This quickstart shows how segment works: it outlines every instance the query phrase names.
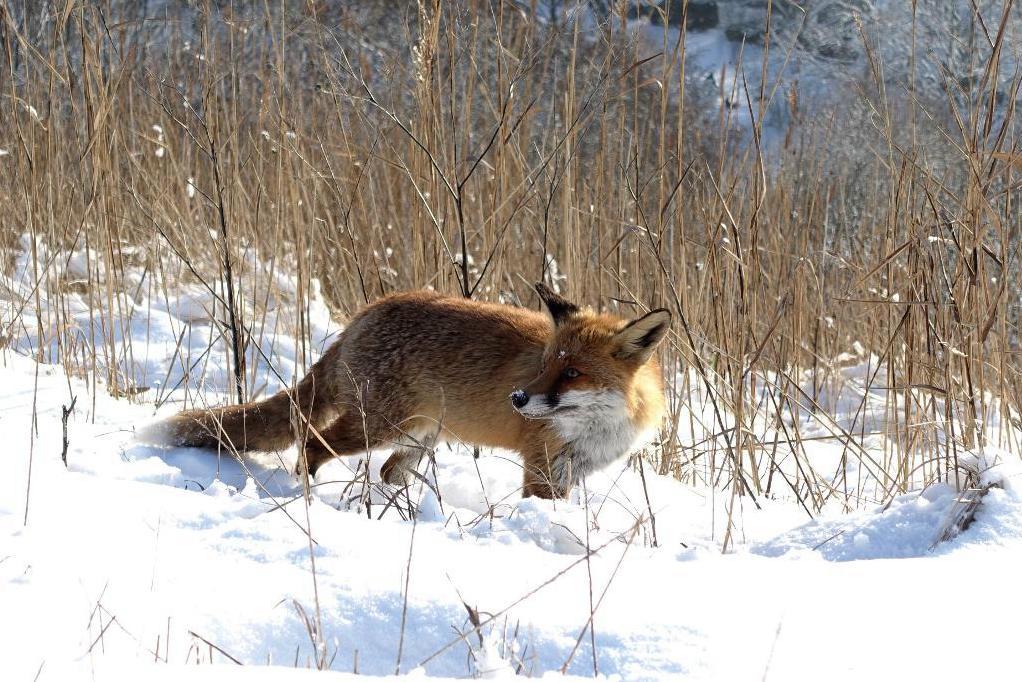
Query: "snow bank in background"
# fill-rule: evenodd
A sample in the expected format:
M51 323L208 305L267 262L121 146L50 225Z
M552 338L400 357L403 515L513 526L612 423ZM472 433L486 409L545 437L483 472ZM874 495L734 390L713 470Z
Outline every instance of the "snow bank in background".
M961 446L962 406L955 405L955 423L949 425L944 397L925 387L891 389L900 382L890 377L886 363L857 344L856 353L844 353L829 362L821 360L816 370L791 371L790 377L770 371L749 371L743 390L747 408L743 423L756 447L755 468L749 459L742 465L750 487L776 499L812 499L811 487L827 505L839 504L848 509L861 509L887 500L892 492L919 490L936 480L964 484L962 468L979 456ZM715 409L695 369L675 375L674 385L682 396L676 438L681 449L691 453L681 470L702 482L716 481L721 469L730 472L729 449L735 427L734 414L725 408L728 390L716 395L719 412ZM1018 430L1005 425L1001 399L989 393L983 396L981 418L986 443L1019 449ZM995 447L987 449L990 458L999 452L1002 463L1019 458ZM910 450L904 450L906 414L911 424ZM751 479L753 470L758 474L758 482Z
M8 346L18 352L52 361L63 352L96 359L98 375L117 380L119 390L148 391L154 403L197 400L218 402L232 382L229 335L225 327L223 282L214 278L202 283L169 251L150 253L136 247L121 246L122 268L116 273L107 272L103 259L92 249L55 250L42 241L23 236L12 274L0 273L0 329L9 339ZM255 251L247 248L236 265L239 273L237 300L244 328L246 377L253 397L274 393L302 374L330 343L340 328L332 320L314 279L306 301L301 301L297 279L270 263L262 262ZM297 341L308 337L308 345Z
M22 258L13 277L0 280L0 320L17 351L55 353L55 330L105 354L95 383L7 350L0 358L0 645L2 678L23 680L218 679L312 679L308 666L362 674L465 677L598 672L623 679L816 680L823 669L828 679L1002 678L1015 669L1015 628L993 627L963 633L962 607L983 606L976 593L997 593L997 614L1022 612L1022 593L1013 587L1022 553L1022 506L1011 458L997 464L991 454L975 465L1003 487L990 491L973 525L954 541L928 550L956 501L946 485L896 498L889 507L812 520L795 504L760 497L759 503L645 472L621 464L590 478L568 501L520 500L520 464L514 454L487 450L476 460L466 448L442 446L428 475L439 496L420 484L403 494L374 484L367 507L350 503L362 494L350 485L360 458L328 463L317 478L307 505L291 470L294 450L242 464L207 451L146 446L133 440L134 429L179 408L168 397L218 401L230 375L223 340L210 318L213 293L200 286L169 287L128 266L113 315L90 314L87 296L75 283L92 261L84 252L53 254L36 244L50 266L37 310L31 263ZM293 281L276 274L276 301L252 328L273 369L251 353L251 384L272 391L302 367ZM334 332L324 305L314 301L304 315L313 339L306 363ZM104 375L123 385L148 388L143 405L114 397ZM61 461L61 409L75 398L66 469ZM840 455L840 442L820 441L802 456L831 463ZM852 424L858 399L833 398L837 420ZM253 260L247 264L243 290L260 290L248 278L272 275ZM368 463L375 482L387 454L374 452ZM959 643L969 636L983 645L965 652Z
M921 492L900 496L883 508L813 522L786 532L768 541L754 544L751 551L766 556L782 556L790 552L815 551L829 561L850 561L868 559L922 557L931 551L944 552L948 548L935 545L959 495L953 488L945 484L936 484ZM1001 544L1022 537L1022 518L1018 495L1008 490L992 488L987 494L978 513L974 541Z

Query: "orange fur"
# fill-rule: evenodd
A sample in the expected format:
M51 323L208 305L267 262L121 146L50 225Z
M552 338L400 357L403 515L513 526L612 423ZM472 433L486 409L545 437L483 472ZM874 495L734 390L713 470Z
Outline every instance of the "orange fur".
M658 425L664 405L659 367L652 350L665 334L669 316L664 310L627 325L622 319L578 309L542 285L536 286L547 307L547 315L519 308L443 296L426 291L395 294L363 308L294 390L281 392L265 401L236 406L183 412L164 423L164 431L174 445L201 447L224 445L235 450L278 450L300 440L310 475L334 455L351 455L376 447L397 446L382 470L385 480L396 484L438 438L516 450L524 457L523 494L547 497L566 494L574 478L554 475L565 468L557 463L570 455L585 464L586 452L574 452L556 418L527 418L513 407L508 394L519 388L551 396L559 389L566 400L588 395L624 397L619 411L610 397L603 413L638 433ZM573 408L571 429L587 428L582 411ZM567 381L562 375L571 362L582 374ZM639 352L627 344L629 338L640 343ZM662 323L649 333L650 321Z

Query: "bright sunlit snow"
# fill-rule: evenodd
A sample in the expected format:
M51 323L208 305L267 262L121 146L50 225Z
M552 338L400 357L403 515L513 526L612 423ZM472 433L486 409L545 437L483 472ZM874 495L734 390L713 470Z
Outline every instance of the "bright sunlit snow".
M948 484L898 496L888 505L842 514L838 504L813 521L793 500L733 497L621 463L590 478L567 502L521 499L519 463L513 453L485 451L475 460L469 448L438 448L435 471L425 472L440 496L421 483L398 495L388 487L352 484L359 458L328 464L315 480L308 503L290 472L294 450L241 463L207 450L162 449L135 440L135 431L154 419L173 414L185 398L200 404L222 401L228 374L224 342L209 323L212 295L198 285L153 286L139 273L119 298L123 310L110 337L99 319L90 319L89 305L62 311L60 318L43 297L39 309L22 309L33 293L27 260L0 283L0 317L14 348L0 354L0 677L11 680L316 679L306 668L325 667L340 674L464 676L556 675L562 669L583 677L595 672L620 679L1003 679L1015 669L1016 619L1021 610L1022 508L1014 457L988 450L976 465L992 483L974 523L954 540L932 547L955 507L957 494ZM250 384L266 394L301 372L303 352L312 360L337 329L315 292L305 322L314 340L311 348L296 342L292 280L260 263L254 253L247 276L278 277L258 349L250 351ZM119 394L90 375L69 377L61 366L39 364L27 355L56 351L39 345L39 330L60 322L94 335L100 378L117 367ZM42 259L62 264L57 278L74 278L87 253ZM842 444L817 441L810 456L838 461ZM62 407L77 401L68 419L67 467L62 463ZM835 399L829 408L853 410L856 400ZM374 482L386 453L370 458ZM849 364L846 377L868 370Z

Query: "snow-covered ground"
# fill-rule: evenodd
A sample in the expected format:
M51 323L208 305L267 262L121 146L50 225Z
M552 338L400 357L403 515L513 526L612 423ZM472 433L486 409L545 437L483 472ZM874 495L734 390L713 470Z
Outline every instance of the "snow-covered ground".
M420 483L402 495L378 485L367 492L349 484L360 462L334 462L322 469L308 498L289 473L294 451L242 464L208 451L153 448L134 439L137 428L179 409L182 400L219 402L229 381L224 344L209 321L211 293L196 285L152 286L144 272L129 273L112 330L83 294L64 288L59 300L34 289L31 264L23 260L0 283L0 324L10 347L0 353L0 674L3 680L236 679L314 679L308 668L330 668L329 681L351 675L478 676L601 674L622 679L806 680L829 679L1011 679L1016 673L1017 622L1022 606L1016 568L1022 564L1022 505L1016 456L984 452L985 479L1000 482L987 495L973 525L952 541L932 546L956 505L957 494L946 484L903 495L886 506L841 515L837 508L813 520L792 501L761 498L758 510L745 498L677 482L621 463L591 478L568 502L519 498L520 468L512 453L440 447L430 479L440 495ZM310 345L296 343L293 281L265 270L253 256L248 275L277 278L270 312L257 318L266 331L250 349L251 385L270 392L288 381L337 329L317 297L304 309ZM50 343L55 329L103 351L95 375L68 376L63 366L38 363L26 355L57 353ZM49 256L51 283L79 276L74 253ZM62 408L77 399L67 423L67 466L62 461ZM386 454L369 457L374 482Z

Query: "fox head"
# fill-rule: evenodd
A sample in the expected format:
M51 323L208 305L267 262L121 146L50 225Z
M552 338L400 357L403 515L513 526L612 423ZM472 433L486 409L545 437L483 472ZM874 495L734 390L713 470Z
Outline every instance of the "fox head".
M657 309L630 321L581 308L555 293L543 283L536 283L536 288L552 324L553 332L543 354L541 366L535 379L512 393L510 399L514 408L525 418L549 420L567 444L585 437L602 437L612 430L616 439L645 429L659 420L663 407L662 385L654 351L670 329L671 315L666 309Z

